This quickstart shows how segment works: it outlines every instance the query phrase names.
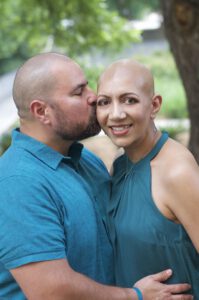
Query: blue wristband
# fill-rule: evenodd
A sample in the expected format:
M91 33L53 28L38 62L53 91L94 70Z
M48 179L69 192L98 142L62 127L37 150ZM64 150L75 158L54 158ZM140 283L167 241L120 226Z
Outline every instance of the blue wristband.
M135 287L133 287L133 289L136 293L138 297L138 300L143 300L143 296L139 288Z

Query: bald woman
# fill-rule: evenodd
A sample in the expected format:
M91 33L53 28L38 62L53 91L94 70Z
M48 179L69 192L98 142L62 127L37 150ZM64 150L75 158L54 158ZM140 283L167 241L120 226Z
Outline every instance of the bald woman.
M154 120L161 107L162 97L154 92L154 81L150 70L141 64L133 60L120 60L110 65L101 76L98 86L97 117L102 128L116 146L124 148L124 153L114 163L112 200L108 203L109 228L114 247L116 263L116 277L117 285L127 287L144 276L171 267L174 273L167 283L186 282L191 284L195 299L199 299L199 193L199 168L193 156L185 147L168 137L168 133L162 133L155 128Z

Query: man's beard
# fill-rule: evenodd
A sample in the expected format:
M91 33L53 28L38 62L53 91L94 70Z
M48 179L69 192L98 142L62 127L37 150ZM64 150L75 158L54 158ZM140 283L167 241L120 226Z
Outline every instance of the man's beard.
M55 129L57 135L61 137L63 140L72 141L77 141L90 137L97 135L100 131L101 129L96 117L95 111L94 110L92 114L90 117L87 127L83 129L83 125L77 121L76 125L75 123L73 124L74 121L71 121L72 125L71 127L70 121L70 120L67 121L63 120L63 116L60 115L57 110L57 113L56 118L59 125L57 126L56 131Z
M78 135L76 140L80 140L91 137L96 135L100 132L101 128L96 118L96 115L95 115L90 118L88 126Z

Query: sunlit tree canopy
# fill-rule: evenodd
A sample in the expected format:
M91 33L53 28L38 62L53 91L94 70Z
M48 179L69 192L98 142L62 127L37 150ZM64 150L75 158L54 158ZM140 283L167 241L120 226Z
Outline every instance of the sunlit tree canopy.
M28 53L30 55L46 49L51 50L55 48L63 49L67 54L72 56L86 52L91 48L95 47L102 48L106 50L119 50L128 43L132 42L139 38L139 33L127 27L126 21L116 12L108 10L106 1L100 0L69 0L71 1L59 0L56 1L52 0L1 0L0 5L0 58L6 58L19 53L24 54Z

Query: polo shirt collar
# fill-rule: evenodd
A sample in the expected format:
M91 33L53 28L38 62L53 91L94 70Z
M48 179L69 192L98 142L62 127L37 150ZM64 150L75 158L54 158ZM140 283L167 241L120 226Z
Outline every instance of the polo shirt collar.
M62 161L67 164L73 164L76 168L78 164L81 157L81 154L83 146L81 143L75 142L73 143L69 149L68 156L65 156L48 146L33 138L25 134L21 133L19 129L15 129L12 133L12 145L15 146L22 148L27 151L29 152L50 167L54 169L56 169L59 165L61 161Z

